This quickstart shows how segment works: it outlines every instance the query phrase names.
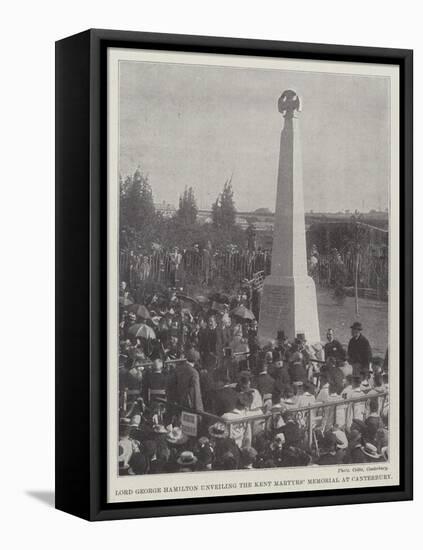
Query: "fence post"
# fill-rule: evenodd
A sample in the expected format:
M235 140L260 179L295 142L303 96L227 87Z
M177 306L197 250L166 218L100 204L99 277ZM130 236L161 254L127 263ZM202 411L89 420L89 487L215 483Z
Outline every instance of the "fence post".
M310 409L308 412L309 427L308 425L308 441L309 449L311 452L313 440L312 419L312 412Z

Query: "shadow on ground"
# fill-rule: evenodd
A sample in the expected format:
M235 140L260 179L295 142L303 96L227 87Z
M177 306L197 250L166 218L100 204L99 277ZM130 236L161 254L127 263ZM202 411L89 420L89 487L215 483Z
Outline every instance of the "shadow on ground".
M28 490L30 491L26 491L26 494L31 497L50 507L54 507L55 503L55 492L51 490L52 491L44 491Z

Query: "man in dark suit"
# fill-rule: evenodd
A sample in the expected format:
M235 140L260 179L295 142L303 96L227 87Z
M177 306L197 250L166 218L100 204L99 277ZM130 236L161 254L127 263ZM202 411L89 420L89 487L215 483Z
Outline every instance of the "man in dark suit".
M275 381L273 377L268 374L267 365L266 363L263 363L259 373L255 379L255 386L260 393L264 401L271 399L274 392L275 386Z
M342 345L339 341L335 339L333 329L329 328L327 331L327 342L324 347L325 355L325 361L330 357L336 358L336 361L345 361L345 352Z
M233 410L236 405L239 395L239 394L229 382L230 381L225 371L220 369L216 371L217 378L216 385L212 397L212 411L215 415L220 416Z
M214 316L210 316L208 320L207 328L201 328L198 335L199 343L199 350L201 355L203 359L209 354L216 355L217 349L217 326L216 321Z
M177 365L169 377L168 390L169 401L173 401L181 405L201 411L204 410L200 385L200 376L194 364L200 361L199 353L195 350L191 349L186 352L186 361Z
M368 375L372 356L372 351L368 340L362 335L362 324L355 321L351 327L352 337L349 342L347 354L349 363L353 366L353 375Z

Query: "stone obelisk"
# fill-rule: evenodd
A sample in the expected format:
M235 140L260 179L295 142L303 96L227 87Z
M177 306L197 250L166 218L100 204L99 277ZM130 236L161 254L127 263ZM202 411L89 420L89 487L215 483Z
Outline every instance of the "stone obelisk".
M285 90L278 101L278 108L284 119L284 125L281 133L279 162L271 268L271 275L265 279L261 303L258 335L261 343L275 339L279 330L283 330L290 340L294 339L298 333L304 334L310 344L320 342L320 337L315 286L313 279L307 275L307 265L301 155L298 114L300 110L300 99L293 90Z

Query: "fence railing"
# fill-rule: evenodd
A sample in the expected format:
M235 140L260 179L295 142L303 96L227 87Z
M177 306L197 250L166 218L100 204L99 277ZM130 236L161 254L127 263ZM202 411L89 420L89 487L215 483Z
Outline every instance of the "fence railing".
M170 252L158 251L148 255L137 254L128 250L120 250L120 279L128 282L132 289L144 282L152 281L169 285L179 284L184 285L194 282L201 283L206 283L217 278L225 279L229 278L234 280L251 279L256 272L264 271L267 276L270 272L270 262L271 256L270 252L255 252L243 251L238 253L222 252L211 254L203 252L186 251L178 260Z
M139 254L129 250L120 250L120 279L128 282L131 288L135 288L143 283L150 282L160 283L167 286L185 286L189 284L206 284L217 279L227 282L238 282L244 279L252 279L255 273L263 271L265 276L270 275L271 265L271 251L261 251L218 252L211 254L203 252L188 251L182 254L180 258L176 259L168 251L156 251L150 254ZM342 264L337 263L332 255L325 255L321 254L317 263L310 273L319 285L325 287L336 286L340 280L345 287L353 284L355 277L356 261L352 254L341 254ZM359 268L359 286L367 289L378 298L383 298L388 288L388 258L375 256L369 253L360 255Z
M297 408L284 407L278 408L273 407L271 411L254 415L243 416L238 419L226 419L205 411L201 411L183 406L177 403L168 403L168 406L178 409L180 413L185 412L195 415L200 419L199 425L207 434L207 428L215 422L224 425L230 437L231 426L238 426L250 427L254 434L254 426L261 426L266 433L270 434L276 431L283 416L287 411L303 430L305 437L305 443L309 451L315 450L314 429L320 427L324 430L337 426L342 429L349 429L354 418L366 419L370 413L370 401L377 401L379 414L387 414L388 410L389 392L382 392L369 394L355 398L342 399L326 402L316 402L315 404ZM127 398L122 399L127 403Z

